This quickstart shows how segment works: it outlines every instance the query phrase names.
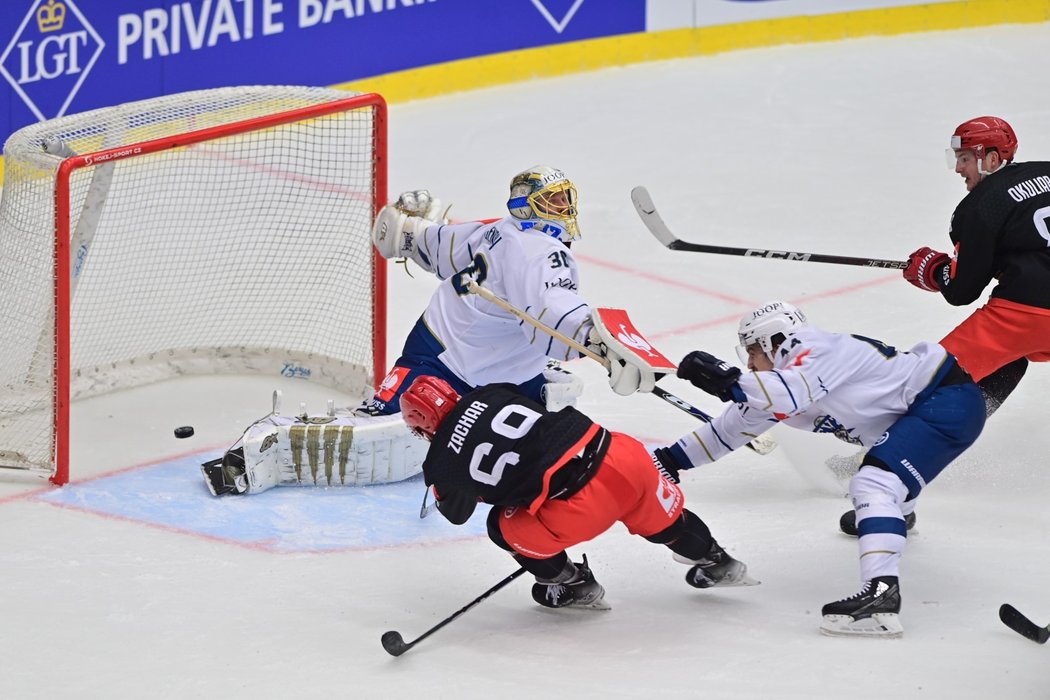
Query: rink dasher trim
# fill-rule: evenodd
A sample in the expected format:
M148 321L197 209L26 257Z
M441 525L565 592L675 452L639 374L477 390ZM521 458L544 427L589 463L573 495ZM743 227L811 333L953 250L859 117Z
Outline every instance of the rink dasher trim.
M189 535L242 547L278 553L326 553L427 545L485 537L487 509L481 509L463 526L454 526L439 517L419 519L419 498L425 487L421 475L397 483L357 487L281 486L257 495L214 497L207 491L199 466L213 451L183 455L69 484L60 489L51 488L28 494L26 499L118 520L145 524L161 530Z

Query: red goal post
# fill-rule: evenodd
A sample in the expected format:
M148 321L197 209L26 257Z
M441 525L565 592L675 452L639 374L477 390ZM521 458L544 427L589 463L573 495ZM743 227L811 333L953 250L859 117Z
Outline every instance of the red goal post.
M0 309L5 327L0 343L6 361L0 378L0 467L48 473L55 485L68 482L70 461L70 407L73 400L186 375L216 373L302 377L362 397L374 387L386 370L386 264L370 244L371 220L386 201L387 113L381 96L305 87L261 86L205 90L161 97L42 122L20 130L5 143L5 179L0 215Z

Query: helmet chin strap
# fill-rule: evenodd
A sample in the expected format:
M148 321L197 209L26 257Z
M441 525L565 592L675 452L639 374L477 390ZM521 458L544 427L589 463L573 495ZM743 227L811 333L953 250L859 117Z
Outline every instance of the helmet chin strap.
M1000 169L1005 165L1006 161L1003 161L1000 157L1000 163L994 170L990 170L986 171L983 166L984 160L983 158L979 159L977 165L979 174L982 179L988 175L998 171Z

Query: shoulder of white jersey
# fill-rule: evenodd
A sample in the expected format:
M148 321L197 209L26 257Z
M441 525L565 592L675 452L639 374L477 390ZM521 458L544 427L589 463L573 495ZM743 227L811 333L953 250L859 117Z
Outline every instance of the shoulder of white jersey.
M777 367L786 366L782 363L794 362L802 353L809 354L828 345L831 339L838 334L831 333L822 330L811 325L807 325L788 336L778 349L776 353Z
M499 233L504 237L509 248L516 251L517 255L522 259L545 258L553 252L564 252L569 259L575 260L570 248L558 239L540 231L529 228L521 228L522 221L511 217L498 221Z
M938 356L946 356L948 353L947 349L939 343L930 341L920 341L908 350L907 352L925 357Z

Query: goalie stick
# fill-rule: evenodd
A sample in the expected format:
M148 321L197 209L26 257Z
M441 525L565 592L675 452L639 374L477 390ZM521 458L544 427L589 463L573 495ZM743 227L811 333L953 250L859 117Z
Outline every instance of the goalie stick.
M632 201L643 222L653 236L669 249L693 252L798 261L816 262L890 269L903 269L907 267L907 261L842 256L800 252L751 248L742 248L702 244L687 242L677 238L668 227L657 210L647 189L643 186L637 186L631 190Z
M584 345L529 315L480 285L473 280L468 280L466 286L469 291L499 306L517 317L599 363L608 371L609 367L609 360ZM679 409L707 423L711 422L714 418L680 398L658 386L654 386L651 393ZM775 449L776 443L769 438L759 435L747 443L747 447L761 455L766 455Z
M1040 644L1045 644L1050 638L1050 625L1042 628L1009 604L1002 604L999 610L999 616L1002 622L1016 632L1027 638Z
M381 642L384 649L393 656L400 656L417 644L483 601L491 595L501 589L526 572L523 567L518 569L462 608L428 630L416 639L410 642L405 642L400 632L394 631L387 631L381 637Z

